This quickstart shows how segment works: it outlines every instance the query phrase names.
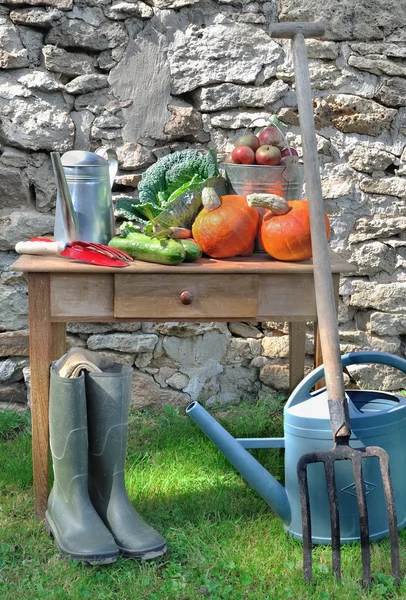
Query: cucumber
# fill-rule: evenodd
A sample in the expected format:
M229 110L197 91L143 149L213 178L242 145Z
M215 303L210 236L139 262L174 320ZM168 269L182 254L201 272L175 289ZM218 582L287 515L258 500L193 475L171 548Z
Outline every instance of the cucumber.
M185 262L193 262L201 258L202 254L202 250L198 244L194 240L188 239L179 239L178 241L184 248L186 252Z
M181 244L174 240L166 239L152 238L141 233L131 232L125 238L115 237L110 240L109 245L115 247L124 251L137 260L167 265L176 265L182 262L186 256L186 251Z

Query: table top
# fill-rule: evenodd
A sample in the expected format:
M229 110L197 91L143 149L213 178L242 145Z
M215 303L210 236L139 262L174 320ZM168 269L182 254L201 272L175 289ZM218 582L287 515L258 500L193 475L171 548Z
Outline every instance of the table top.
M312 260L297 262L283 262L274 260L265 253L255 253L248 257L239 257L228 259L221 259L204 258L192 263L184 263L174 266L163 265L135 260L126 267L122 268L103 267L88 264L61 257L25 255L20 256L10 269L16 271L30 273L89 273L156 274L188 273L199 274L208 273L212 274L219 273L255 273L259 274L286 273L304 273L313 272L313 265ZM353 272L356 268L330 249L330 255L331 269L333 273L346 273Z

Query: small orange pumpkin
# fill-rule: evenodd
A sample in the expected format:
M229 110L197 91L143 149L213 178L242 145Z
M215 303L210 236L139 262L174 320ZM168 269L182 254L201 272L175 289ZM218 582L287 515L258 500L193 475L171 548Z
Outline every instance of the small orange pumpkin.
M228 258L239 255L247 256L253 253L254 242L258 227L259 216L255 208L249 206L245 197L237 195L226 195L221 197L211 188L205 188L202 193L203 208L194 221L192 228L193 237L204 253L213 258Z
M286 201L279 197L275 197L275 208L270 200L269 209L262 218L259 230L259 239L262 246L267 253L274 258L283 261L302 261L310 259L312 255L310 224L308 205L307 200L298 200ZM257 201L263 207L266 203L265 196L258 200L259 195L248 196L248 202L253 206ZM328 216L324 214L326 227L327 239L329 239L331 231Z

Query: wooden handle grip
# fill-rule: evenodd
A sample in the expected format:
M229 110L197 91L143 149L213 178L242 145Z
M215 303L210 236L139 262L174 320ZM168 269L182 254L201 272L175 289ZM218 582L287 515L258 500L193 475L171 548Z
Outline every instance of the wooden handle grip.
M65 249L66 245L64 242L42 242L38 241L32 242L29 241L25 242L21 242L17 243L15 247L15 251L20 254L43 255L58 255Z
M283 22L281 23L271 24L269 33L272 38L292 39L295 35L300 34L305 38L315 38L322 37L325 32L324 24L312 22Z

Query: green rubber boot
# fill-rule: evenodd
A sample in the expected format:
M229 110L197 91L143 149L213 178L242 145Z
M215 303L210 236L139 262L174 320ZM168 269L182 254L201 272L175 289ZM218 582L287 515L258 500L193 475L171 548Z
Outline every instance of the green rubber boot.
M72 559L92 564L113 563L119 555L119 550L111 534L97 513L90 500L88 490L88 446L85 379L83 374L76 378L62 378L51 367L50 386L50 438L54 475L54 484L49 497L45 520L46 529L54 538L61 553Z
M159 533L146 523L133 507L127 495L124 478L124 469L127 445L129 403L130 405L132 372L131 367L115 363L112 368L101 373L87 373L85 378L88 415L89 449L89 491L92 502L104 522L111 532L122 554L129 557L147 560L161 556L166 550L166 541Z

